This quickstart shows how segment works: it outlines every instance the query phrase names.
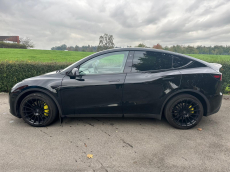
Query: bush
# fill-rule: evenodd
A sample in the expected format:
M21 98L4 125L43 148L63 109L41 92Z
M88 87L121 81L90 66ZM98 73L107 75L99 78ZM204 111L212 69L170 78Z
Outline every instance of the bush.
M229 94L230 92L230 63L222 63L222 69L221 67L220 71L222 74L222 79L223 77L222 82L223 80L222 85L222 92L226 94Z
M9 92L14 85L19 82L27 78L28 78L44 74L50 72L55 71L61 69L63 69L71 64L67 63L51 63L31 62L21 62L3 61L1 62L0 63L0 92Z
M38 62L29 62L21 61L23 62L11 61L4 61L0 62L0 92L9 92L14 85L19 82L27 78L28 78L44 74L45 73L51 72L56 70L63 69L69 65L71 64L69 63L52 63L48 62L44 63ZM220 70L223 76L222 91L222 92L226 94L230 92L230 63L226 62L227 63L222 63L222 67Z
M10 43L0 42L0 48L11 48L22 49L26 49L28 48L24 45L15 43Z

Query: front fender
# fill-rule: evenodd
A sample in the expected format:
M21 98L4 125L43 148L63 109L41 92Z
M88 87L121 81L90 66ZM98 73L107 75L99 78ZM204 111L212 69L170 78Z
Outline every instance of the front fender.
M19 113L19 109L20 103L24 97L30 94L35 92L39 92L43 93L47 95L53 100L57 107L59 112L59 117L63 116L62 115L61 99L58 92L55 93L48 90L44 88L40 87L35 88L27 87L26 90L23 91L16 97L14 105L14 109L15 115L16 113L18 117L21 117Z

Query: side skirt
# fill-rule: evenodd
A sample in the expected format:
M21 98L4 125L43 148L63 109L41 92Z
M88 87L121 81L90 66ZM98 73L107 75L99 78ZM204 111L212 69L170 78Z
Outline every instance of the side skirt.
M69 115L68 115L60 117L60 122L62 123L63 118L68 117L76 117L76 118L80 117L78 118L83 117L98 117L98 118L102 117L102 118L104 117L109 118L107 117L116 118L153 118L161 120L161 115L159 114L131 114L119 115L119 116L115 114L100 114L102 115L94 114L83 114L81 115L71 114Z

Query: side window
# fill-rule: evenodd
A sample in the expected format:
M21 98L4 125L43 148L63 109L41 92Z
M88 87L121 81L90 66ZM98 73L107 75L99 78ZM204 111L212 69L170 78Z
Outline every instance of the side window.
M132 72L143 71L155 70L168 69L172 68L172 58L170 55L163 53L147 51L135 51L132 68Z
M126 62L129 51L121 51L123 52L118 52L110 53L98 56L88 61L81 65L79 69L79 73L83 75L96 74L101 74L118 73L122 73Z
M189 59L184 57L173 55L172 54L173 60L173 68L178 68L186 65L190 62L193 61Z

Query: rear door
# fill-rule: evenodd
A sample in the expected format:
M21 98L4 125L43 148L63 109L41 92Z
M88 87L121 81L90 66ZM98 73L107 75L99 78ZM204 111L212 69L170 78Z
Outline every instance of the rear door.
M123 95L123 112L125 117L153 117L160 118L160 113L162 105L162 100L165 99L166 95L179 87L180 83L181 75L179 71L172 68L172 56L169 54L159 52L147 51L135 51L132 64L131 71L127 74L124 86Z

